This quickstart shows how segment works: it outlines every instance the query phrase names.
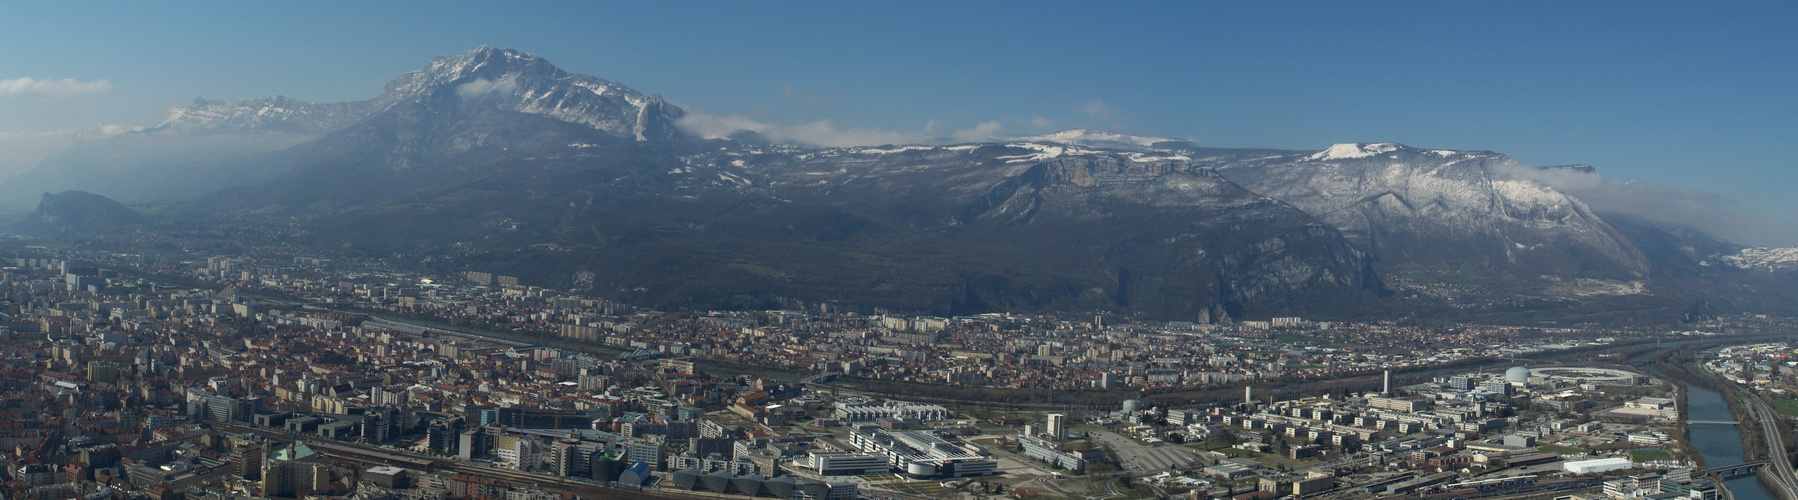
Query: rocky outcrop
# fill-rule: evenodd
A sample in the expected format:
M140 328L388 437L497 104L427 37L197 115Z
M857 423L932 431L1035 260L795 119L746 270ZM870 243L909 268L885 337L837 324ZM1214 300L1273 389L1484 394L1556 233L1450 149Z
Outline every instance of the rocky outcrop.
M111 231L148 222L146 217L106 197L79 191L66 191L58 194L44 193L37 209L12 227L15 233L52 237L73 234Z

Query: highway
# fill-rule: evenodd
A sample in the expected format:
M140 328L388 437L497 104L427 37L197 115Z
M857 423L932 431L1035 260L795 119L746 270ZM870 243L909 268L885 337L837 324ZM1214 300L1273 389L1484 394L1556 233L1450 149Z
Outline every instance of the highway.
M1784 451L1783 441L1778 429L1779 416L1764 400L1747 390L1737 387L1737 393L1755 413L1756 419L1760 424L1764 439L1769 451L1768 459L1773 468L1764 476L1783 500L1798 500L1798 475L1794 474L1793 468Z

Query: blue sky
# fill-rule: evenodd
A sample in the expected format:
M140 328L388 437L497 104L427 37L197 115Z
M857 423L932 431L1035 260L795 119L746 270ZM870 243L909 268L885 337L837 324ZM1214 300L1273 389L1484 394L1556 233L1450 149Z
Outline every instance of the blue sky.
M943 2L613 3L191 2L178 4L58 2L0 4L0 175L9 175L74 131L110 125L150 125L195 97L235 98L277 95L324 102L371 99L393 76L422 67L433 56L458 53L482 44L534 52L571 71L601 76L712 115L739 115L765 123L796 125L827 120L836 129L877 131L959 130L994 121L1004 133L1025 134L1080 127L1194 140L1207 146L1321 149L1333 143L1387 141L1422 147L1499 151L1532 165L1591 163L1611 181L1641 181L1659 188L1639 193L1697 198L1735 224L1715 230L1747 244L1797 244L1798 165L1791 150L1798 141L1798 5L1791 2L1432 2Z

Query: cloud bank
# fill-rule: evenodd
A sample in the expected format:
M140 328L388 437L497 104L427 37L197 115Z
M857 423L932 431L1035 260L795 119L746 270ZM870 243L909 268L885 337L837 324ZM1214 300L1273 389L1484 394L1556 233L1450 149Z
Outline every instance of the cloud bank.
M27 77L0 80L0 97L31 97L54 98L110 94L113 89L112 84L105 79L82 82L71 79L49 80L40 80Z
M1744 214L1732 201L1715 193L1638 181L1620 181L1608 178L1587 166L1545 167L1541 168L1524 165L1513 165L1494 169L1494 173L1500 176L1533 180L1575 197L1600 213L1629 215L1659 223L1695 227L1730 241L1753 245L1798 245L1798 228L1788 221L1767 220Z
M1002 124L996 121L987 121L970 128L957 130L944 134L936 133L934 121L921 130L893 130L874 128L841 127L829 120L819 120L796 125L779 125L762 122L740 115L714 115L695 110L688 110L687 114L675 124L684 131L708 139L719 139L743 132L752 132L776 142L823 147L844 147L913 144L934 144L980 142L1004 138Z

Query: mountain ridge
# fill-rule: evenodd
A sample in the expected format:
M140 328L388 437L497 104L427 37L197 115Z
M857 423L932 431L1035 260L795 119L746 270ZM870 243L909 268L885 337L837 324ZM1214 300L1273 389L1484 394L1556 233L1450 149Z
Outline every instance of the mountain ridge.
M644 95L622 85L595 77L567 73L540 57L512 50L483 46L460 55L436 57L422 69L400 75L388 83L381 94L367 100L336 103L315 103L278 96L225 101L198 98L187 106L173 108L158 125L94 143L44 160L38 167L0 183L0 199L23 200L39 192L80 188L134 203L165 203L238 185L270 181L305 159L295 160L286 151L386 117L389 122L423 119L416 107L456 104L471 110L497 110L539 116L592 129L597 135L649 144L666 143L684 139L675 124L685 112L656 95ZM401 152L388 158L408 165L412 156ZM421 133L392 128L375 133Z
M1753 253L1652 224L1615 225L1573 196L1530 178L1533 169L1495 152L1411 148L1397 143L1344 143L1313 151L1208 148L1189 141L1080 129L962 144L823 148L688 136L674 125L685 112L661 99L597 77L567 73L538 56L484 46L396 77L372 100L322 105L278 97L225 102L197 100L148 134L304 138L300 143L218 159L165 162L163 170L205 164L219 189L186 197L163 212L201 224L237 213L282 218L298 228L296 242L308 248L363 257L411 259L445 274L475 269L511 273L549 286L567 286L575 273L587 273L596 290L668 308L751 303L764 296L940 312L1104 309L1163 318L1213 321L1267 315L1358 317L1390 313L1475 318L1521 309L1569 317L1613 317L1595 309L1623 305L1669 321L1687 315L1696 301L1721 310L1768 307L1766 301L1732 288L1736 282L1776 291L1785 283L1730 262L1785 262L1780 252ZM1546 168L1591 174L1589 164Z

